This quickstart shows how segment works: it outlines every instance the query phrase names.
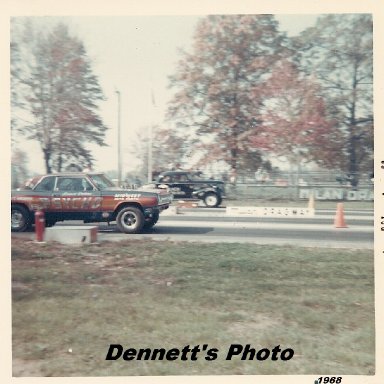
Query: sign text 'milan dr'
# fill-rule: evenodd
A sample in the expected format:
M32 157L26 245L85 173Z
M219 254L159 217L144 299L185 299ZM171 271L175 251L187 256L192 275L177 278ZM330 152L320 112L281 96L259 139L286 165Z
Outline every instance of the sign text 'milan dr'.
M312 193L315 200L336 200L359 201L373 201L374 195L373 189L350 190L339 188L317 188L311 189L300 189L299 197L302 199L308 199Z

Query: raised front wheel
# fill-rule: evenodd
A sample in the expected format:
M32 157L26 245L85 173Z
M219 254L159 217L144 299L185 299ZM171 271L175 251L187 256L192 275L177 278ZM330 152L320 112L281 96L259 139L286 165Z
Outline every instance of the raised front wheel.
M157 222L159 218L159 214L157 211L153 216L145 221L144 227L145 229L149 229L153 227Z

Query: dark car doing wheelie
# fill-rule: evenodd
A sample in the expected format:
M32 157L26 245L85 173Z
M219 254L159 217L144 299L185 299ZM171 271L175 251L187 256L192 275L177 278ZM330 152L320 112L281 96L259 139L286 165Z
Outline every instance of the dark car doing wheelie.
M202 172L198 171L193 172L183 171L168 171L160 174L156 181L156 186L164 185L168 187L175 198L184 199L201 199L207 207L218 207L225 197L225 193L224 182L207 178L203 176Z
M149 190L131 190L118 188L102 173L61 173L38 176L32 179L22 188L12 191L11 200L11 230L15 232L26 231L34 222L34 213L39 210L45 212L46 226L53 226L57 221L74 220L80 220L85 223L96 222L116 222L118 229L125 233L139 233L142 229L154 226L158 220L160 212L168 208L172 200L172 196L168 191L159 189Z

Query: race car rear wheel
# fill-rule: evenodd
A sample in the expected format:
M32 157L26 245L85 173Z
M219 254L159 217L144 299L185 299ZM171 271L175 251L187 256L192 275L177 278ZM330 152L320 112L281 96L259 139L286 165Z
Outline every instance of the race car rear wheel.
M207 207L211 207L211 208L219 206L221 202L221 201L220 197L215 193L211 192L205 195L203 201L204 199L204 202Z
M14 232L23 232L27 230L27 229L31 227L32 223L31 215L28 209L20 205L15 205L11 207L11 231Z
M120 210L117 216L116 221L117 226L120 231L124 233L131 234L140 232L143 228L144 224L144 216L142 212L139 208L133 207L125 207Z

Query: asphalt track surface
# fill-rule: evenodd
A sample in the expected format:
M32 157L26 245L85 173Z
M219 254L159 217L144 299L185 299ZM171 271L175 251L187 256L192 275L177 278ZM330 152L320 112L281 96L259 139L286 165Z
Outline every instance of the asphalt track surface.
M344 211L344 217L348 228L335 228L334 223L335 211L317 210L314 217L264 217L230 216L226 214L225 209L218 208L214 209L195 208L193 209L180 209L178 214L171 210L163 212L160 216L159 222L152 228L140 234L130 235L120 233L115 224L95 223L99 228L98 233L98 241L117 241L129 238L142 239L200 242L219 242L269 244L294 246L337 248L373 249L374 245L373 211ZM13 233L12 236L34 239L34 232ZM57 223L55 227L70 225L91 225L76 221Z
M128 235L137 238L151 238L157 240L188 241L219 242L231 242L304 246L315 247L342 248L354 248L373 249L374 240L373 233L373 211L367 211L345 212L345 220L348 228L334 228L334 211L318 211L314 217L289 218L285 217L274 218L268 217L239 217L227 216L222 209L198 209L179 209L180 214L166 213L161 214L159 222L151 229L142 234ZM99 228L99 240L118 240L128 236L118 232L116 226L101 224Z

